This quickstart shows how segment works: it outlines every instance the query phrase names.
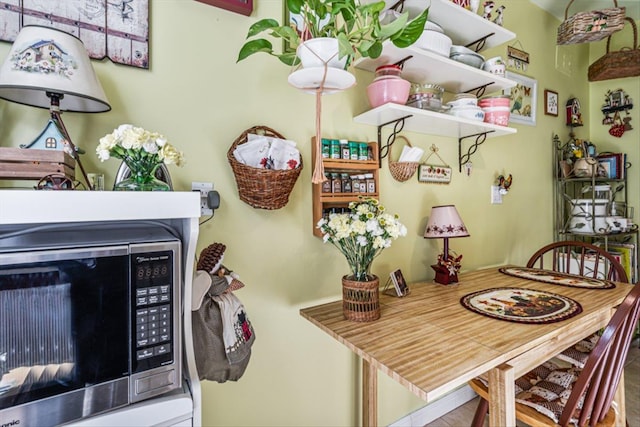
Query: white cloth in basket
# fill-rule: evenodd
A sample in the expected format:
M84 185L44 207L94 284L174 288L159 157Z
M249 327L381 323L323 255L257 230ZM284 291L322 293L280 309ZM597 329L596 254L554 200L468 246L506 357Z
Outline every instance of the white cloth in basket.
M252 134L248 134L247 142L237 146L233 153L235 158L240 162L249 166L260 168L283 170L294 169L300 166L300 153L294 141L286 140L273 137Z

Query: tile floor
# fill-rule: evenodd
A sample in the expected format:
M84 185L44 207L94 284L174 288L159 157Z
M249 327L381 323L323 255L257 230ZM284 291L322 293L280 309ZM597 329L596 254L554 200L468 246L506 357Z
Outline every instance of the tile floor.
M629 352L625 369L625 383L626 411L628 427L640 427L640 352L638 339L636 339L633 344ZM424 427L455 427L470 426L477 406L478 399L477 397L463 405L428 424ZM518 421L517 425L521 427L526 425ZM489 423L485 420L485 427Z

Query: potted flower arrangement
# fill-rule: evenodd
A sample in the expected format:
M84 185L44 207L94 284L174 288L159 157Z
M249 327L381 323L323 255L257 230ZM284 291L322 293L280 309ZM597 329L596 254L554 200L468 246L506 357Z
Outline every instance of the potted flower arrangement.
M286 65L293 66L300 64L300 45L311 39L322 38L335 38L338 48L338 59L342 60L341 65L346 70L356 57L378 58L382 52L382 43L390 39L394 45L402 48L410 46L422 35L427 20L428 8L410 21L408 12L403 13L390 23L382 24L379 15L385 10L385 1L379 1L363 4L358 0L287 0L287 7L292 16L299 17L301 21L296 28L288 23L281 24L270 18L259 20L250 27L247 39L254 37L264 32L273 38L285 40L293 50L276 53L270 40L263 38L256 38L246 42L239 51L237 63L256 53L262 52L276 57Z
M352 274L343 276L342 280L343 290L343 311L346 319L358 321L369 321L379 318L379 312L378 293L379 281L378 277L370 273L371 265L374 259L386 248L390 247L393 241L407 234L407 229L399 220L397 215L392 215L386 212L385 208L376 199L359 197L359 201L350 203L349 208L351 212L342 214L331 214L328 219L322 218L316 226L323 232L323 241L331 243L345 256Z
M175 164L180 167L184 162L183 154L167 141L165 136L156 132L150 132L142 128L127 124L122 124L111 133L101 138L95 152L102 162L107 160L111 157L122 159L131 171L131 176L115 185L114 190L155 191L166 191L170 189L168 184L155 178L156 169L162 164Z

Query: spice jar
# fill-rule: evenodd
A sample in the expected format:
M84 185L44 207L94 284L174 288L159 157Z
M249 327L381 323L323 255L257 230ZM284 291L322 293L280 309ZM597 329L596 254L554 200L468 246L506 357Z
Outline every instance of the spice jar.
M321 154L322 152L322 158L330 158L330 141L327 139L322 138L324 139L321 140L322 144L322 149Z
M350 160L358 160L359 152L359 148L358 143L353 141L349 141Z
M360 191L360 185L359 176L357 175L351 175L352 187L352 192L357 193L361 192Z
M330 158L333 159L340 159L341 155L340 146L338 140L333 139L335 140L331 140L330 151Z
M332 173L332 179L331 177L332 187L332 192L335 193L341 193L342 191L342 182L337 173Z
M325 173L325 178L327 178L326 180L322 182L322 193L331 193L332 191L332 182L328 175L328 174Z
M343 139L339 141L339 142L341 153L341 158L344 159L350 159L350 153L348 144L348 140Z
M361 142L360 144L359 142L359 147L358 160L363 161L369 160L368 159L368 144L365 142Z
M350 176L346 173L342 173L344 174L341 174L342 186L342 191L345 193L351 193L352 191L352 184Z
M366 190L367 193L375 193L376 191L376 184L372 173L367 173L369 174L365 174Z

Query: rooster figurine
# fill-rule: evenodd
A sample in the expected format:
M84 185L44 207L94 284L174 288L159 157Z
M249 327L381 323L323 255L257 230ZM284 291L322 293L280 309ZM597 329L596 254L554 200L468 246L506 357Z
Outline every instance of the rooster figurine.
M496 9L496 13L497 15L495 19L492 21L496 24L500 26L503 26L503 14L505 8L506 8L503 4Z
M491 18L491 12L493 9L495 5L494 1L485 1L483 4L484 10L483 15L482 15L484 19L490 20Z

